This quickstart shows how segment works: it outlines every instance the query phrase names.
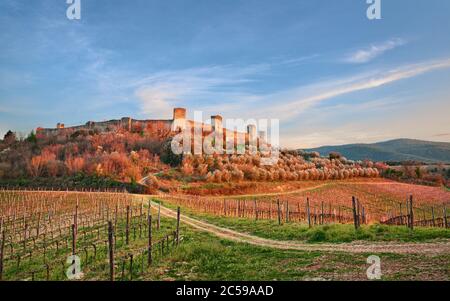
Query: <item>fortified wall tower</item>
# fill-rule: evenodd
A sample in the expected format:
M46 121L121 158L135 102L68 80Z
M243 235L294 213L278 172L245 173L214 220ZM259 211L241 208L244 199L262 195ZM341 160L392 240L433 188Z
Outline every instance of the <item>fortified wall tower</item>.
M186 117L186 109L184 108L174 108L173 113L172 131L175 132L177 132L185 129Z

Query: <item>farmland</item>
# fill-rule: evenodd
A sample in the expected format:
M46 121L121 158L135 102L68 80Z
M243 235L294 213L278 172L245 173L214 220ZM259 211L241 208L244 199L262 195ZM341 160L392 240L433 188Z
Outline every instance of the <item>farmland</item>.
M178 242L176 238L176 225L173 220L159 219L153 221L147 217L152 212L141 202L137 206L132 195L121 193L95 193L28 191L13 192L9 191L1 191L1 230L2 235L1 248L1 274L5 280L56 280L67 279L67 273L77 274L72 261L67 259L69 255L77 255L83 265L83 279L109 279L109 262L111 249L115 261L113 274L117 274L119 279L130 280L156 260L167 252ZM109 229L108 221L110 221L113 232ZM148 231L151 223L153 231Z
M162 198L172 204L177 204L199 212L208 213L216 216L237 217L246 217L254 219L265 219L276 220L280 210L280 220L306 222L307 216L307 201L309 205L309 209L313 224L321 224L335 222L346 224L352 221L352 197L356 198L364 210L365 219L364 223L369 224L378 223L395 216L406 215L407 202L412 195L413 199L413 209L417 221L427 221L428 225L434 214L435 221L449 213L445 212L450 202L450 192L440 187L424 186L394 182L381 179L372 179L368 180L338 181L324 181L312 183L305 183L299 188L279 193L275 192L249 194L245 195L215 196L180 196L166 195Z
M412 279L413 262L419 263L419 254L403 254L401 250L393 254L379 243L417 243L417 253L431 243L435 244L438 254L422 256L432 279L448 279L448 254L445 250L450 238L450 230L438 225L424 227L416 220L413 232L405 226L380 225L380 221L387 216L412 193L414 201L413 209L418 217L423 210L429 218L431 207L435 208L435 219L442 217L438 212L448 204L441 201L448 199L449 192L435 187L425 187L372 180L368 182L322 182L278 194L274 193L252 195L209 197L174 195L145 196L118 192L18 191L0 191L2 247L2 279L7 280L67 280L68 274L77 272L68 256L77 255L80 260L83 280L109 280L112 266L115 280L172 280L176 279L199 280L237 280L306 279L323 276L327 279L358 279L363 278L365 249L358 251L346 243L365 241L370 251L372 242L378 245L380 252L393 267L386 279ZM183 217L177 240L176 212L171 216L160 214L159 201L163 206L175 210L179 206L183 214L209 224L267 239L283 242L300 242L304 245L287 250L261 245L248 244L226 238L191 224ZM352 195L365 211L359 212L360 228L355 232L352 214ZM244 261L269 265L267 272L258 273ZM337 252L329 252L323 243L336 244ZM349 263L347 251L355 252L350 256L361 259ZM306 198L309 202L310 228L306 212ZM111 266L111 241L114 261ZM214 258L220 254L220 265ZM402 267L397 266L398 262L405 262ZM441 243L444 249L439 251ZM231 270L223 267L232 266ZM213 263L218 265L211 269Z

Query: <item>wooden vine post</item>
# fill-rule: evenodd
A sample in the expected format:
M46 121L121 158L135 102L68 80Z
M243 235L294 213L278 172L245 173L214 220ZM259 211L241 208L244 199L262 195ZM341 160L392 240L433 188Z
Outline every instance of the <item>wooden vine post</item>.
M324 223L324 203L322 200L321 205L321 211L320 220L320 224L323 225Z
M142 232L143 216L143 199L141 205L140 209L139 226L139 238L142 238Z
M176 244L178 247L179 241L179 235L180 219L180 207L178 207L177 210L177 216L176 233Z
M399 206L399 210L400 210L399 214L400 218L400 224L403 225L403 216L402 203L400 203Z
M410 213L409 204L409 200L406 200L406 224L407 228L410 228Z
M157 223L157 230L160 230L160 215L161 207L161 203L158 203L158 208Z
M152 263L152 218L151 214L149 215L148 216L148 265L149 267Z
M286 201L285 214L286 214L285 219L287 224L289 221L289 203L290 202Z
M281 225L281 215L280 202L278 198L277 200L277 208L278 220L278 224Z
M309 198L307 198L306 203L306 210L308 225L309 228L311 228L311 220L310 205Z
M76 255L76 247L77 237L76 228L75 224L72 224L72 255Z
M356 210L357 222L358 228L360 228L361 222L361 206L358 198L356 198Z
M448 223L447 219L446 206L444 206L443 209L443 224L444 228L448 228Z
M130 227L129 229L130 225L130 207L129 204L126 208L126 230L125 228L126 234L125 232L126 236L126 245L130 244L129 243L129 235Z
M74 220L75 232L78 232L78 215L79 205L79 201L77 198L77 201L75 209Z
M367 223L366 218L365 209L362 205L362 212L361 210L362 214L362 223L365 224Z
M109 267L110 277L110 281L114 281L115 280L114 269L114 231L112 221L109 221L108 224L108 232L109 252Z
M352 196L352 203L353 217L355 230L357 230L359 226L358 224L357 217L356 204L356 200L354 196Z

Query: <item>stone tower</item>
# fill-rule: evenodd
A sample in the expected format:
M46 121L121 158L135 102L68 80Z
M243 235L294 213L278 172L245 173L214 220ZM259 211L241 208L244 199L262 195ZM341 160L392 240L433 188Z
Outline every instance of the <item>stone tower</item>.
M173 115L172 131L176 131L183 130L185 129L186 117L186 109L184 108L174 108Z
M132 119L129 117L123 117L121 120L122 127L128 131L131 131L132 129Z
M218 133L216 134L220 134L223 133L223 129L222 118L220 115L213 115L215 116L211 116L211 119L212 131Z

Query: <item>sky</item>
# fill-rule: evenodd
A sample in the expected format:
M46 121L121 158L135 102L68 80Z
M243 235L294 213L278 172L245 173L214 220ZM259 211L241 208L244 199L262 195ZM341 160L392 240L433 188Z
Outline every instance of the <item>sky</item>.
M0 8L0 136L10 129L25 134L38 127L54 127L58 121L68 126L129 116L136 118L171 118L173 107L186 107L191 118L195 109L202 111L204 116L219 114L226 118L275 118L280 120L280 138L282 146L300 148L352 143L368 143L398 138L408 138L450 142L450 1L381 0L381 20L368 20L366 0L278 0L127 0L81 0L81 20L69 20L66 16L67 0L1 0Z

